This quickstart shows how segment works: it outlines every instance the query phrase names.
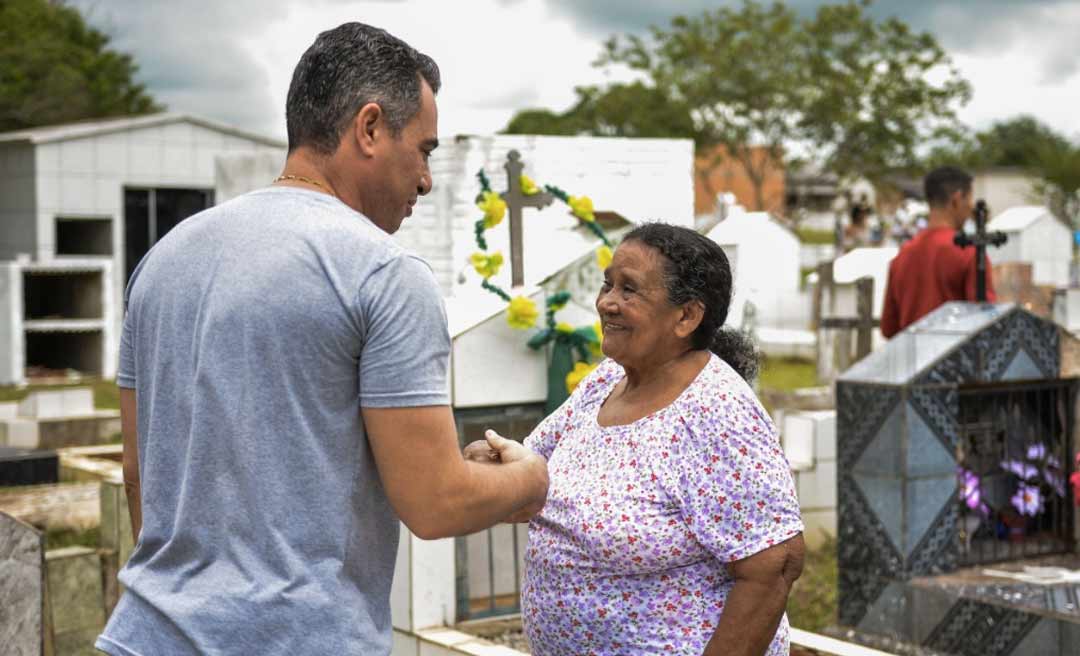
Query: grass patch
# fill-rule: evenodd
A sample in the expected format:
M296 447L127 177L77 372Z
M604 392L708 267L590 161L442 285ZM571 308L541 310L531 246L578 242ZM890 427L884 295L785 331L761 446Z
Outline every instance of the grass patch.
M814 244L818 245L827 244L835 244L835 234L833 230L829 229L815 229L802 226L798 226L795 231L800 240L805 244Z
M813 387L818 384L817 379L816 363L806 360L794 358L778 358L772 359L766 358L763 363L759 378L759 387L763 390L789 391L807 387Z
M795 583L788 600L787 611L791 625L802 630L819 633L825 628L837 622L837 573L836 544L835 539L830 538L816 550L808 551L802 575Z
M0 386L0 402L21 401L32 391L38 390L61 389L75 387L91 387L93 393L95 406L100 409L119 409L119 392L114 380L93 380L80 383L57 385Z
M56 529L47 531L45 537L45 545L47 550L78 546L93 548L98 548L100 543L100 531L98 526L84 530L66 529Z

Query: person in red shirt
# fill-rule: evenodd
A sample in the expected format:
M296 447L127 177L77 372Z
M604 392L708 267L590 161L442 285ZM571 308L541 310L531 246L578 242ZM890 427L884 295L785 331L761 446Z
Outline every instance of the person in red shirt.
M962 249L953 243L954 236L973 212L972 176L955 167L941 167L929 173L924 180L925 196L930 209L927 227L905 244L890 264L884 306L881 321L881 330L886 339L891 337L947 301L976 301L975 248ZM996 300L990 273L991 267L987 257L987 300Z

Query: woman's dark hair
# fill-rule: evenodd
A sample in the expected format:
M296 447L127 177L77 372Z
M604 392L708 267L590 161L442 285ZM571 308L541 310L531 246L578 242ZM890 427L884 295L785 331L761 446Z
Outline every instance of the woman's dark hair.
M701 323L691 337L693 349L709 349L721 358L747 381L753 381L759 369L760 355L752 339L741 331L724 327L732 297L733 277L728 259L718 244L691 229L663 223L646 223L632 230L623 239L623 243L636 241L654 249L663 256L664 277L669 303L679 305L696 300L703 304L704 312Z
M420 109L421 77L436 94L441 86L440 70L433 60L384 30L355 21L321 33L302 56L294 71L286 101L286 118L289 153L301 146L307 146L324 155L334 154L346 128L365 104L378 103L384 114L391 134L395 136Z

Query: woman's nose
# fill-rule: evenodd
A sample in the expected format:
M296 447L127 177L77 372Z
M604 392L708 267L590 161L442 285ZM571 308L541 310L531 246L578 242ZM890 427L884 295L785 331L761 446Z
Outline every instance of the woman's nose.
M608 292L601 291L598 295L596 303L597 310L602 314L614 314L618 309L617 301L611 290L607 291Z

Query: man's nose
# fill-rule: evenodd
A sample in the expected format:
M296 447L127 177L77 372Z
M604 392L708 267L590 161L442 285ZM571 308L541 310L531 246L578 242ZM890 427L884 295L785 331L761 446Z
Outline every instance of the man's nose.
M428 194L431 190L433 186L433 181L430 172L426 172L422 175L420 183L417 188L418 195L422 196Z

